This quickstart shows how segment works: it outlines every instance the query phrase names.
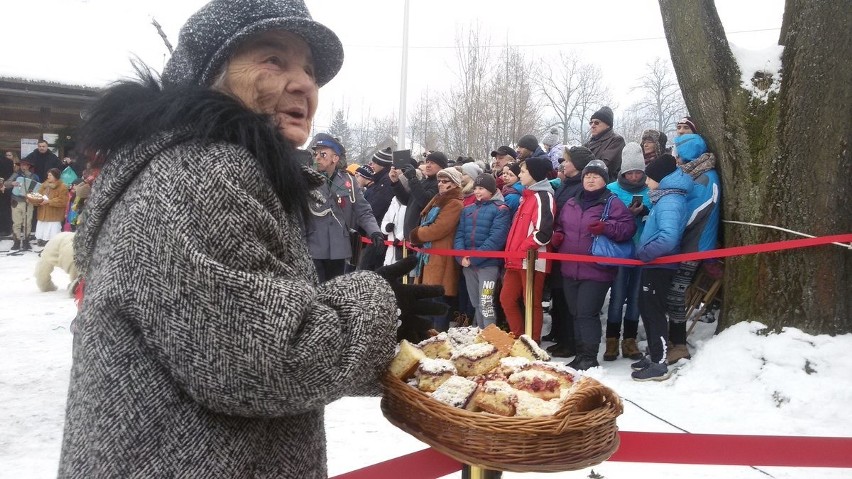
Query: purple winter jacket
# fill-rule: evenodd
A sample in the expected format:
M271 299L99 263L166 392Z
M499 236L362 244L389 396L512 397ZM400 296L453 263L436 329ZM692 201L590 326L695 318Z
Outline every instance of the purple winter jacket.
M579 254L588 255L594 238L588 229L589 225L600 220L606 201L611 194L602 197L598 203L583 211L576 196L569 199L562 208L555 223L552 244L558 247L558 253ZM625 241L630 240L635 232L636 226L633 216L621 201L612 201L604 235L615 241ZM561 272L563 277L576 280L613 281L617 273L617 267L611 266L602 266L592 262L561 261Z

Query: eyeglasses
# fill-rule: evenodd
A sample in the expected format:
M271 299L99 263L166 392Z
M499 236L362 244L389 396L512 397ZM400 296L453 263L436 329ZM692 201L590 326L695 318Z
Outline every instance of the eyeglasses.
M324 159L328 157L329 155L329 153L324 151L323 152L319 152L315 155Z
M598 120L593 120L589 122L590 127L591 126L596 126L600 124L601 122Z
M442 179L439 179L438 182L440 184L449 184L454 183L450 180Z

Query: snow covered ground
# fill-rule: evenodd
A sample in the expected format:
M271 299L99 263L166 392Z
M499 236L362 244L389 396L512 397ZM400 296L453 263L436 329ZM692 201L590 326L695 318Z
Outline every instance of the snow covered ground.
M811 336L792 329L780 334L765 334L758 323L742 323L713 337L713 325L701 324L691 337L694 359L683 365L672 379L661 383L635 383L629 378L629 360L619 359L588 372L617 391L625 399L625 411L618 421L621 431L679 432L677 428L694 433L824 436L848 437L852 428L852 373L852 336ZM0 479L55 478L61 442L65 403L71 359L71 336L68 328L76 309L64 288L68 284L67 274L57 269L52 276L61 290L49 293L38 292L32 274L38 257L34 252L9 257L0 253L0 388ZM330 477L425 448L423 444L392 426L380 414L378 398L344 398L326 408ZM610 462L592 468L600 477L635 479L669 477L714 478L852 478L852 469L669 465ZM507 477L592 478L590 470L556 474L503 474ZM10 242L0 240L0 252L8 249ZM446 477L460 477L460 472Z

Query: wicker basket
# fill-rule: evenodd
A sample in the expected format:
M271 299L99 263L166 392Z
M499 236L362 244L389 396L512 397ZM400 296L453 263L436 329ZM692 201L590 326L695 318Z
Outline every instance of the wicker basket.
M610 457L619 447L616 420L623 410L621 399L610 389L591 378L582 377L575 391L555 415L537 418L505 417L483 412L472 412L450 406L433 399L423 392L390 375L386 375L383 380L385 391L381 404L384 415L391 423L448 456L467 464L493 470L516 472L555 472L581 469L601 463Z

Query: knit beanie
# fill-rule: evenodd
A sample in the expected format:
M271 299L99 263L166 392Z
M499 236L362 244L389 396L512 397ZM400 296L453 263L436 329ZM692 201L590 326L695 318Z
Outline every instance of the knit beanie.
M448 159L446 155L442 152L438 151L432 151L426 156L425 161L429 162L430 161L438 165L442 170L447 168L448 164ZM459 182L460 185L460 179Z
M569 159L574 166L578 171L582 171L587 166L589 162L595 159L593 153L588 148L575 146L569 149Z
M683 124L687 126L691 129L692 133L697 133L697 127L693 119L689 116L686 116L677 122L677 126Z
M613 112L611 108L607 106L606 105L591 115L590 120L599 120L611 127L613 126L614 118Z
M559 130L557 127L553 127L548 134L543 137L542 142L545 146L551 147L559 144Z
M211 86L225 62L244 40L254 35L270 31L287 31L301 37L311 49L315 79L319 86L326 85L339 71L343 62L343 47L337 35L327 27L313 20L303 0L212 0L189 18L180 31L177 47L163 70L162 79L163 86Z
M548 175L553 169L552 164L548 157L532 157L525 160L524 164L531 177L537 182L546 179Z
M630 142L625 145L622 151L622 164L620 172L621 175L630 171L643 171L645 166L643 153L640 145L634 142Z
M676 170L677 167L675 158L669 154L665 154L650 162L645 168L646 175L658 183L664 178Z
M465 175L473 179L477 178L482 172L482 170L477 164L472 162L463 163L460 167Z
M520 163L518 162L510 162L505 165L505 168L507 168L515 174L515 176L519 176L520 172Z
M583 168L582 173L582 177L589 173L593 173L598 175L602 177L606 183L609 183L608 169L605 163L601 160L593 159Z
M374 178L374 172L371 166L367 165L361 165L357 167L356 174L368 180L372 181Z
M378 151L372 156L371 161L382 167L392 167L392 151L390 147L385 148L385 149Z
M496 193L497 188L496 180L493 175L487 174L482 174L477 176L474 182L474 187L481 187L489 191L492 195Z
M448 168L441 169L437 174L437 178L446 178L452 181L456 185L460 187L462 184L462 176L460 171L453 167Z
M539 143L536 137L528 134L523 136L518 140L517 145L519 148L522 147L534 152L539 147Z
M676 137L674 141L677 153L684 162L688 162L694 160L700 156L707 152L707 147L703 138L697 134L687 134Z

